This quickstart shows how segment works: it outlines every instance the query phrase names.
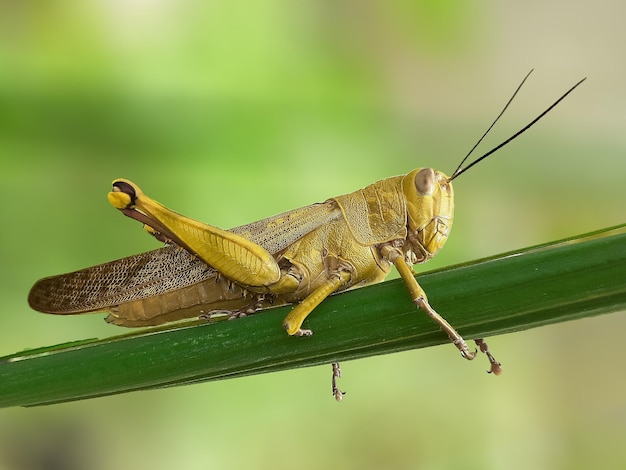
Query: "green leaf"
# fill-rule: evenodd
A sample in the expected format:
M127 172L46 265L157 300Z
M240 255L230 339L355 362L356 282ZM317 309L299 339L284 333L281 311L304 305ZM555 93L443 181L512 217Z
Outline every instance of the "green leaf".
M42 405L139 390L235 377L360 358L441 344L449 340L429 318L414 306L400 279L333 296L322 303L304 324L316 332L312 337L296 338L287 336L280 325L291 307L276 308L242 319L211 324L195 322L148 330L102 340L88 340L14 354L0 359L0 407ZM579 318L626 310L626 224L590 234L419 275L418 280L428 294L431 305L467 339L492 336ZM457 360L456 348L450 347L451 360Z

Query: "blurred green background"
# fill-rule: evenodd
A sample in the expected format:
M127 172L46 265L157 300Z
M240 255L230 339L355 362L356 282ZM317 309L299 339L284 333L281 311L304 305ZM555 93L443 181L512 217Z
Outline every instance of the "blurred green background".
M455 184L457 207L455 226L446 248L424 268L443 266L625 222L626 74L623 2L407 1L280 1L93 0L84 2L0 2L0 263L0 354L80 339L118 335L125 330L103 323L102 316L56 317L33 313L26 304L27 292L36 279L156 248L158 244L107 204L106 194L114 177L130 178L163 203L190 216L227 228L354 190L385 177L428 165L450 173L498 112L529 68L537 69L484 147L485 151L520 128L582 76L590 79L528 134L460 178ZM330 366L150 392L142 392L50 407L0 410L0 469L141 469L422 468L541 469L622 468L626 463L626 381L622 372L624 316L616 314L494 338L488 342L506 369L499 379L484 374L484 363L465 363L451 345L346 363L341 387L349 392L342 405L334 402L329 391Z

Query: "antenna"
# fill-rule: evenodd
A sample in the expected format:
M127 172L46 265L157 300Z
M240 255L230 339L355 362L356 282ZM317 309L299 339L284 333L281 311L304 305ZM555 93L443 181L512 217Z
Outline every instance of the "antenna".
M532 69L524 78L504 107L490 126L468 153L450 177L449 181L453 180L472 167L512 141L530 128L555 107L567 96L583 82L587 79L585 77L574 85L550 106L524 127L507 139L463 168L461 168L463 164L490 131L509 106L533 70Z

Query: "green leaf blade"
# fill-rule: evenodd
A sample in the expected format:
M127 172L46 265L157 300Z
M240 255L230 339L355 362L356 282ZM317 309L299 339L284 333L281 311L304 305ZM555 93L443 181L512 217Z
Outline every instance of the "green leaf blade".
M275 308L240 320L209 324L196 322L106 339L85 341L0 358L0 407L42 405L139 390L229 378L360 358L447 343L448 339L431 320L413 305L400 279L333 296L322 303L305 323L316 332L311 338L289 338L280 326L290 307ZM418 279L434 308L450 322L466 339L498 335L569 320L626 310L626 225L592 234L423 274Z

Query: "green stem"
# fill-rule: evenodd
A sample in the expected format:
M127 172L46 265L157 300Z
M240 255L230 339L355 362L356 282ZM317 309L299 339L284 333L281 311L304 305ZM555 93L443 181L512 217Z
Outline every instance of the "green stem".
M280 325L291 307L277 308L239 320L210 324L195 322L105 339L86 341L14 354L0 359L0 407L42 405L152 388L221 379L354 359L441 344L449 341L430 319L413 305L400 279L333 296L324 301L304 324L316 333L310 338L289 338ZM423 274L418 279L433 306L467 339L497 335L579 318L626 310L626 224L590 234Z

